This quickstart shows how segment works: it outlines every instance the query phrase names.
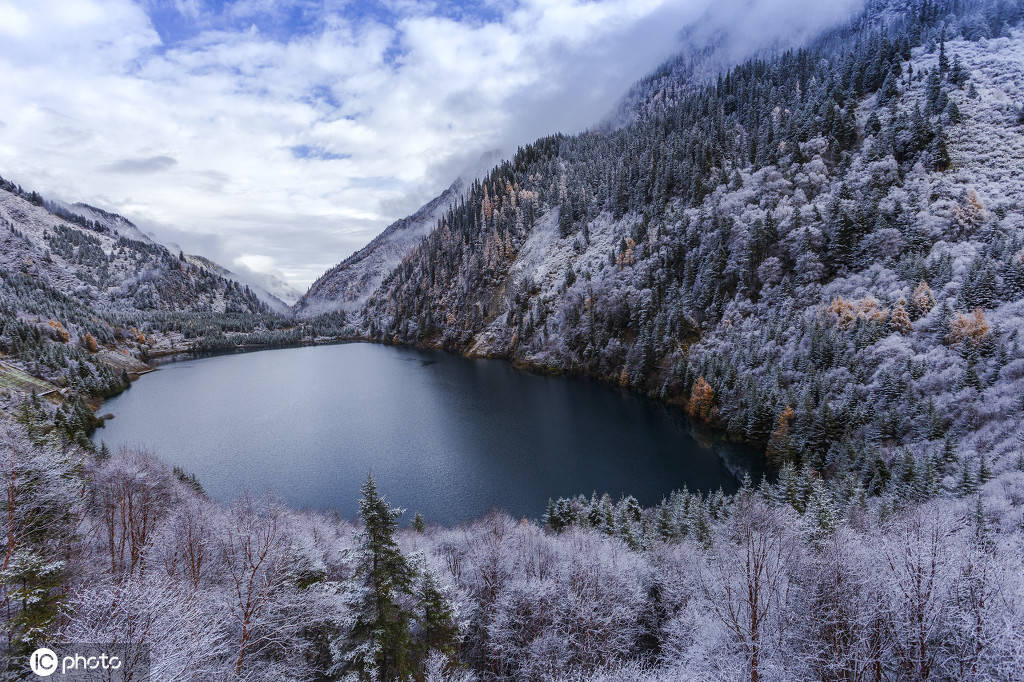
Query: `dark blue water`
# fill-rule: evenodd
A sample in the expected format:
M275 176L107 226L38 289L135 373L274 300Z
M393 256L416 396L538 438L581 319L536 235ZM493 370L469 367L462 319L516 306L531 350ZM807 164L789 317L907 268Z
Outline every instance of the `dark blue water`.
M112 448L143 445L165 461L195 474L213 499L230 500L244 491L273 491L294 507L335 509L348 518L355 515L359 487L370 471L393 504L422 513L428 522L456 523L480 516L496 506L518 516L540 517L549 497L608 492L614 496L633 494L644 504L656 503L667 493L686 484L692 489L736 489L736 475L753 457L740 448L693 437L689 423L674 410L617 389L589 381L532 375L500 361L472 360L444 353L365 344L346 344L227 355L170 363L137 381L129 391L109 401L102 410L117 416L94 436Z

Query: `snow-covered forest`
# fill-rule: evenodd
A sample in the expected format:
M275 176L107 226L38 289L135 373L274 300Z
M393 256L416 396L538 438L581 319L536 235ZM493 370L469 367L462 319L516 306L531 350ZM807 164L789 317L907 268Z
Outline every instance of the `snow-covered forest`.
M356 291L342 264L327 274L342 282L347 311L297 321L273 312L254 292L198 259L151 242L123 218L57 204L5 181L0 188L0 477L5 493L0 594L9 664L46 641L119 642L135 653L128 664L158 680L835 680L1024 679L1024 41L1024 5L1018 0L872 0L862 14L797 51L762 55L700 83L684 55L632 89L617 127L539 139L472 185L400 264L371 292ZM90 441L96 400L123 389L153 355L249 345L285 345L345 336L434 347L599 378L658 397L764 450L774 476L745 483L739 493L677 491L652 508L599 495L552 500L533 522L496 513L456 529L416 517L406 529L393 505L367 480L357 521L292 510L270 497L215 504L193 477L144 452L109 452ZM7 666L6 677L29 675L23 665Z
M741 64L710 84L683 86L662 75L638 86L642 104L632 124L612 132L540 139L478 183L368 301L363 324L372 337L513 359L529 366L590 374L684 405L692 416L718 424L732 436L761 445L784 482L799 476L820 476L836 499L847 500L861 487L891 507L935 496L971 496L990 480L1020 471L1024 351L1020 339L1024 290L1024 186L1021 179L1024 36L1020 3L874 3L852 25L832 31L805 49Z
M837 503L817 477L797 477L793 485L746 486L734 496L676 493L659 508L643 510L632 500L580 500L552 506L545 526L497 513L459 528L432 527L417 518L411 528L397 530L398 513L369 481L364 485L359 523L289 509L272 499L243 497L227 507L208 501L195 481L142 452L88 453L62 441L28 401L0 431L8 515L5 521L4 615L12 662L36 641L120 642L134 672L152 665L152 679L324 680L331 679L507 680L906 679L1018 680L1023 667L1024 590L1019 537L1022 471L981 495L891 508L863 494Z

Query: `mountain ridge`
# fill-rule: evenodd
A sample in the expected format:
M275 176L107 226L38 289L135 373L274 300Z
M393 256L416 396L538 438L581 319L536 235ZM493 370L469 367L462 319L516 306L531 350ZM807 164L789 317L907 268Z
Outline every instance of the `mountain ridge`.
M369 296L422 238L432 230L440 218L459 197L466 182L460 178L455 180L446 190L412 214L392 223L366 245L320 276L292 307L301 318L341 310L352 312L359 310Z
M1013 468L1020 409L1011 396L1021 393L1020 298L1024 292L1021 166L1024 132L1019 122L1024 45L1019 4L976 2L915 4L883 21L870 17L827 35L806 49L744 64L615 131L543 138L467 189L463 204L421 243L370 298L358 324L368 338L503 358L535 368L593 375L685 406L690 412L766 449L775 467L808 465L828 477L846 477L881 495L911 450L923 466L944 450L965 470ZM953 473L934 464L946 490L957 487Z

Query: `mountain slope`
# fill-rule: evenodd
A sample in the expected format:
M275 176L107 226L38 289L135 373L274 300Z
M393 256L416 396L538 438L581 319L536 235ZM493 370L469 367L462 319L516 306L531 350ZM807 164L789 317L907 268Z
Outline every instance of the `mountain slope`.
M154 244L158 241L124 217L84 203L77 202L68 206L60 206L70 213L79 215L89 220L93 220L96 224L131 240ZM65 215L62 211L60 215Z
M164 247L151 241L138 241L124 236L115 229L91 229L69 220L32 201L31 196L22 196L7 189L0 189L0 224L4 229L4 248L0 256L0 272L28 275L88 305L111 311L197 311L261 313L267 311L255 295L229 280L185 262Z
M402 260L436 225L438 221L458 198L466 183L460 179L456 181L443 192L411 215L397 221L389 226L367 245L321 276L294 306L298 315L305 317L341 310L351 312L360 309L372 292L376 290L384 279Z
M147 369L139 360L152 353L187 348L208 337L216 341L225 329L248 331L277 322L269 317L269 309L249 288L181 258L142 234L123 217L81 206L71 207L47 200L0 179L0 357L0 395L33 391L70 396L74 419L90 424L94 417L76 402L79 397L110 395L127 386L127 374ZM41 382L37 387L26 384L25 375Z
M203 269L219 277L245 285L272 311L278 314L287 315L291 313L291 306L268 289L260 285L248 282L247 278L235 273L205 257L191 254L184 254L185 260L192 265ZM268 275L265 281L276 290L284 292L291 292L290 287L285 283Z
M533 366L594 375L686 405L690 412L764 447L775 467L803 467L881 495L900 496L908 479L928 495L975 479L978 471L1013 469L1024 388L1024 349L1019 342L1024 306L1022 154L1024 131L1019 122L1024 54L1021 3L886 3L887 14L867 16L822 38L806 50L744 63L705 88L679 87L672 101L643 109L635 122L616 131L542 139L468 189L465 201L400 265L366 304L362 325L369 337L506 358Z

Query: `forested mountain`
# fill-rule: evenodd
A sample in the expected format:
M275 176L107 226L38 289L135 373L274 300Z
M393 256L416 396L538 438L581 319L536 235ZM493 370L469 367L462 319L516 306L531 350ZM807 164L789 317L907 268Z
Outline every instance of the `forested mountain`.
M134 225L122 217L88 208L79 214L47 201L34 192L25 192L4 180L0 193L0 220L4 233L4 248L0 257L0 271L9 276L24 275L70 296L87 308L114 311L197 311L263 313L267 309L251 291L207 269L188 263L183 254L175 254L142 234Z
M119 642L131 673L156 679L501 681L852 680L1019 680L1024 669L1024 347L1024 4L1017 0L885 0L798 51L761 55L701 82L686 54L635 88L619 126L542 138L412 223L417 243L360 308L306 320L300 330L266 312L253 294L159 247L128 239L94 216L74 219L10 185L0 198L5 231L0 277L0 393L0 484L8 494L0 521L0 592L9 678L30 675L18 662L44 641ZM357 523L246 496L227 506L209 501L197 480L140 452L110 453L90 442L91 414L77 398L117 389L123 377L99 359L109 338L147 348L151 335L225 343L232 334L290 343L342 327L365 338L501 357L530 367L591 375L680 404L692 415L764 448L774 474L735 493L678 490L652 509L597 494L550 501L540 523L495 513L461 528L399 527L400 511L366 480ZM373 250L322 278L313 302L358 301L387 260ZM64 390L60 406L39 398L50 384ZM429 235L425 218L444 211Z
M189 263L227 280L236 282L250 289L271 311L283 315L291 315L291 306L272 292L276 291L291 299L293 304L297 298L291 298L294 291L289 285L272 275L264 275L261 280L267 286L262 286L244 281L252 277L244 277L226 268L203 256L190 254L185 254L185 260Z
M152 355L190 348L200 349L231 345L224 333L244 334L253 342L282 343L299 341L295 332L281 330L289 323L271 312L250 288L220 274L215 265L204 259L198 263L155 242L124 217L81 204L69 205L47 200L34 191L26 191L11 182L0 180L0 404L8 394L31 392L66 396L62 409L75 415L72 430L95 422L80 400L117 393L128 385L128 375L147 369L143 361Z
M465 188L466 183L460 178L444 191L413 214L390 225L367 245L321 276L301 298L294 307L297 314L306 317L337 310L358 311L386 277L434 227Z
M671 98L663 78L641 103L638 121L610 132L548 137L526 147L471 188L428 238L390 275L366 305L363 325L370 337L511 359L532 366L590 374L682 404L695 415L765 448L775 468L803 466L879 494L897 494L902 476L933 494L976 478L979 469L1014 469L1024 389L1024 349L1019 338L1024 291L1024 232L1021 225L1024 76L1020 2L928 2L875 5L850 26L833 31L805 49L743 63L698 89L680 84Z

